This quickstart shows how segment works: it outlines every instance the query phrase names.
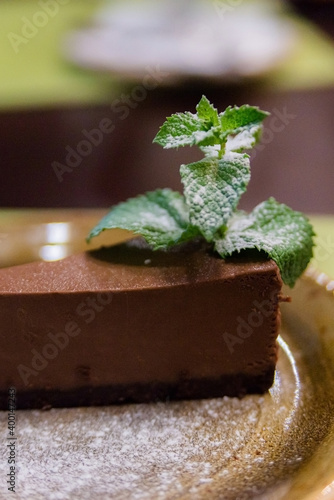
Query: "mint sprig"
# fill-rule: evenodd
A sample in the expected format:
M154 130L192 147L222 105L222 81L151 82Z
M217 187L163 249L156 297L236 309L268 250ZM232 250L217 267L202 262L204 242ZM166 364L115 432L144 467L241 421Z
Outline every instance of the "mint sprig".
M284 282L292 286L306 267L312 256L313 240L313 229L306 217L271 198L257 206L249 215L237 210L239 199L246 189L250 178L249 157L244 151L254 146L259 139L262 128L262 122L269 114L249 105L229 107L220 114L204 95L196 108L196 113L177 113L168 118L153 141L166 148L177 148L183 146L198 146L205 155L202 160L180 167L181 180L184 186L184 195L169 189L159 189L131 199L116 206L101 220L88 236L87 241L107 229L122 228L142 235L154 249L165 248L199 236L212 243L214 249L224 258L245 249L257 249L264 252L277 263Z
M250 147L250 141L252 137L254 146L258 138L262 122L268 115L268 113L248 105L229 107L224 112L219 114L205 96L203 96L196 108L197 113L193 114L189 112L183 113L177 113L168 118L160 129L153 142L157 143L165 148L176 148L187 145L191 146L196 145L200 147L207 155L206 147L212 147L212 150L208 150L210 155L217 156L221 158L225 152L226 145L228 151L232 151L241 152Z

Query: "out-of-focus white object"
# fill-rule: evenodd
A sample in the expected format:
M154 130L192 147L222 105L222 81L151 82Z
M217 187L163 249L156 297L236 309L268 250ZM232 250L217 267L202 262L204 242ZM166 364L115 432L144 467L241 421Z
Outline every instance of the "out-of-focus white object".
M266 72L276 66L290 51L296 36L293 26L277 12L277 2L254 2L238 0L128 0L124 2L109 3L97 13L90 27L72 33L66 38L65 49L67 58L79 65L91 69L108 72L128 78L139 79L144 77L150 68L159 68L163 74L163 83L168 84L181 79L192 77L208 77L212 79L226 79L238 77L252 77Z

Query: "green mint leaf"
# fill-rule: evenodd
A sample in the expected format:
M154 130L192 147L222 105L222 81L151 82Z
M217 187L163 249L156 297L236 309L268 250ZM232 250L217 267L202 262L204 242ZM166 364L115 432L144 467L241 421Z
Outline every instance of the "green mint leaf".
M154 249L166 247L194 237L195 231L189 228L189 219L188 208L185 203L183 196L179 193L168 189L161 189L130 199L115 206L109 212L97 225L90 233L87 239L89 241L106 229L118 228L128 230L143 236Z
M217 231L226 226L228 221L237 205L241 195L245 191L250 178L250 168L248 155L243 155L236 153L230 153L221 159L212 157L204 159L195 163L181 166L180 171L182 181L184 185L184 194L186 202L189 207L189 216L191 225L197 228L207 241L212 241Z
M312 256L313 239L314 233L311 225L308 220L302 213L294 211L285 205L277 202L274 198L270 199L260 204L248 215L239 213L232 218L224 237L215 239L215 248L223 258L244 249L254 248L265 251L271 259L275 261L279 267L282 279L285 283L292 287L297 279L305 269Z
M229 134L235 134L240 132L246 129L249 129L255 125L259 125L270 114L261 110L257 107L246 105L239 107L235 106L233 107L229 106L224 112L219 115L222 131Z
M189 112L181 113L177 113L166 119L166 121L162 126L153 141L164 147L165 149L176 148L183 146L194 146L192 145L204 146L220 144L219 136L221 132L217 110L213 107L204 95L196 108L197 113L195 114Z
M200 120L197 115L189 112L184 113L178 113L173 115L167 119L160 129L153 142L157 143L166 149L197 145L208 145L219 144L219 139L220 127L207 127L204 121Z
M262 130L262 121L270 114L261 110L257 107L246 105L239 107L235 106L233 107L229 106L224 112L219 114L220 123L222 128L221 139L227 141L226 146L226 152L230 151L241 152L247 149L251 149L258 141Z
M208 126L218 126L219 124L219 119L217 110L213 106L205 96L202 96L202 97L199 103L196 108L198 118Z
M195 114L188 112L184 113L178 113L173 115L167 119L152 142L157 143L167 149L172 148L176 148L187 145L191 146L195 144L195 137L197 133L201 131L202 123Z

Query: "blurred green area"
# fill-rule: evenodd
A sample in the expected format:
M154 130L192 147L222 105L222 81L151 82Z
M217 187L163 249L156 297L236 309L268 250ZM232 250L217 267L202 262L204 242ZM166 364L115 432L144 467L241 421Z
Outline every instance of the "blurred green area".
M315 240L316 246L314 250L314 257L312 263L318 270L324 273L331 278L334 279L334 216L314 216L310 218L316 234Z
M43 11L38 1L32 0L5 0L0 3L0 28L2 35L2 42L0 50L0 66L2 70L0 78L0 108L8 108L26 106L55 105L59 104L89 102L96 103L103 102L115 86L109 77L84 71L65 61L62 44L64 36L71 30L80 28L88 22L95 11L104 3L100 0L71 0L63 5L56 3L59 9L54 17L48 16L48 21L45 26L39 28L36 34L29 39L22 37L27 43L10 34L22 36L22 29L30 23L37 11Z
M2 35L2 42L0 48L0 67L2 68L0 80L0 108L29 107L74 103L99 103L108 102L118 92L118 80L109 76L78 68L66 61L63 52L63 37L72 30L87 25L98 8L106 3L102 0L59 0L54 2L58 7L57 13L49 17L45 25L40 27L30 39L21 40L23 27L32 20L38 11L43 11L40 0L1 0L0 5L0 28ZM259 82L263 87L278 90L327 87L334 85L334 42L316 27L291 12L288 16L295 26L298 37L297 42L288 57L280 67L273 71Z

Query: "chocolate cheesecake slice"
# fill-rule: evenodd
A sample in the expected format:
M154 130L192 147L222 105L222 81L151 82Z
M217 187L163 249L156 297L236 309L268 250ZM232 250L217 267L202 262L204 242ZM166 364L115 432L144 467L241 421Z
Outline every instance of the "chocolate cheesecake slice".
M263 393L272 386L277 356L277 338L280 321L279 304L282 283L277 265L264 257L240 256L225 261L201 244L193 243L168 251L152 251L136 239L116 246L76 255L52 263L38 262L0 270L0 409L7 409L9 389L15 387L18 408L64 407L103 404L228 396L242 396L248 393Z

